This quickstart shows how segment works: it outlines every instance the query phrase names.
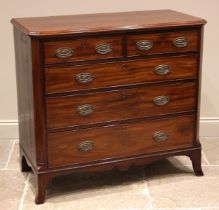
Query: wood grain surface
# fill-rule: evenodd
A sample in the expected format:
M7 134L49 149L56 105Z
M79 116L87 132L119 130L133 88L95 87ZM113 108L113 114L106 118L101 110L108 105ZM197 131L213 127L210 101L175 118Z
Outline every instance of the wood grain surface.
M111 58L119 58L123 56L122 51L122 37L120 36L109 36L111 37L90 38L76 39L61 41L52 41L46 42L44 43L45 57L45 64L70 62L88 60L102 59ZM67 48L65 47L70 48L74 51L72 56L68 58L58 58L56 55L56 50L59 48ZM107 44L111 46L113 50L109 53L105 54L98 54L95 49L97 48L95 47L101 44Z
M125 124L121 125L90 129L67 132L62 132L52 133L48 135L48 161L49 167L63 166L77 163L90 162L96 160L111 158L119 158L125 156L139 155L140 154L161 151L167 151L172 149L192 147L193 137L194 116L183 116L180 117L150 121L145 121L132 124ZM94 145L93 150L85 152L79 150L78 147L79 143L90 140ZM153 134L158 131L162 131L168 133L168 139L160 142L153 139Z
M70 126L74 127L75 126L120 120L124 120L132 118L139 118L147 116L153 116L170 113L194 110L195 108L195 83L189 81L188 83L164 85L159 85L152 87L142 87L120 90L79 95L58 97L51 97L47 98L47 129L57 128L61 128ZM82 105L88 105L86 104L93 106L93 113L85 116L78 113L78 107ZM158 96L165 96L169 97L169 103L163 106L158 106L153 103L154 98Z
M134 35L129 35L127 38L127 55L128 57L140 55L150 55L154 54L171 53L181 52L192 51L197 51L198 49L198 31L177 31L179 32L174 32L154 33L145 33ZM150 50L142 51L138 49L137 50L136 43L141 40L148 40L153 42L153 46ZM177 47L173 45L174 40L179 37L183 37L187 40L188 44L187 46L183 47Z
M197 66L198 61L196 55L189 56L177 56L162 58L157 58L138 60L119 62L94 64L88 65L73 66L67 67L63 67L45 68L45 76L46 94L61 93L82 90L86 90L88 91L94 89L110 87L123 86L132 84L156 82L172 80L181 79L196 78ZM89 73L92 78L91 82L85 84L78 82L76 78L78 74L82 74L85 73ZM154 70L158 65L168 65L170 69L169 73L165 75L160 75L156 74Z
M157 160L176 155L186 155L191 159L194 172L197 176L202 176L201 161L201 145L198 138L199 124L203 27L205 20L171 10L157 10L150 11L60 16L53 17L19 18L11 19L14 27L16 67L18 96L19 131L20 144L21 171L28 171L33 170L37 185L35 204L44 203L48 182L55 177L73 172L102 171L115 169L126 170L131 167L143 166ZM70 58L57 58L57 48L72 48L73 53ZM136 43L141 40L153 41L153 46L150 50L142 51L137 48ZM98 54L95 47L100 44L112 44L112 52L105 54ZM169 65L171 71L165 75L156 75L153 70L159 65ZM85 73L92 74L92 79L90 83L84 84L78 82L78 74ZM160 106L154 104L154 99L158 96L166 96L170 99L166 105ZM182 36L188 41L188 45L183 47L175 47L173 41ZM155 132L165 132L167 138L162 141L157 141L154 137ZM86 105L90 114L82 115L80 107Z
M31 36L37 36L44 37L42 36L63 35L68 35L80 33L100 32L113 31L135 30L140 29L144 29L165 28L170 27L189 26L202 25L206 23L206 21L200 18L195 17L175 11L171 10L156 10L152 11L138 11L130 12L108 13L90 14L74 15L43 17L21 18L16 18L11 20L15 27L27 34Z

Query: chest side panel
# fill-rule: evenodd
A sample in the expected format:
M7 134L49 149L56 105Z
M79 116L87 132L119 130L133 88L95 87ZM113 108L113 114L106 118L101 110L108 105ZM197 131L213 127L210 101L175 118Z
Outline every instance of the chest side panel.
M14 29L15 50L16 68L17 91L18 105L18 110L19 132L19 142L22 149L28 158L30 163L36 167L36 157L35 134L34 112L33 91L32 69L31 52L31 41L28 36L26 36L21 32L16 29Z

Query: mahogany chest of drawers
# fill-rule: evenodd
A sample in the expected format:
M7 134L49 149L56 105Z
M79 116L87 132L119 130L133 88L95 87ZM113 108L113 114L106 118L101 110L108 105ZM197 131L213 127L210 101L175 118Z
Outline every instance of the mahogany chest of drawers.
M157 160L171 156L184 155L189 156L193 164L193 168L196 175L203 175L201 167L201 147L198 137L198 131L202 46L203 26L207 21L195 17L170 10L148 11L117 13L64 16L35 18L22 18L12 19L14 30L18 100L21 165L22 171L33 170L38 184L36 199L37 204L43 203L48 182L54 177L73 172L110 170L114 168L125 170L132 166L142 166Z

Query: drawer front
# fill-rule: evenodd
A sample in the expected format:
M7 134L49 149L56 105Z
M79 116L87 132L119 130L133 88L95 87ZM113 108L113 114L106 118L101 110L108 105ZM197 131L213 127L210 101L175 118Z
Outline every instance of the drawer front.
M80 95L59 97L51 97L47 98L47 128L49 129L91 124L105 122L135 118L140 118L146 116L151 116L169 113L193 110L195 106L195 83L190 82L188 83L181 83L169 85L162 85L151 87L145 87L103 92Z
M143 60L133 61L114 63L104 63L91 65L87 65L71 67L67 67L47 68L45 72L46 76L46 93L50 94L53 93L58 93L75 91L80 90L88 90L93 89L127 85L131 84L140 83L146 83L160 81L180 79L195 78L197 69L197 58L196 54L191 56L183 56L163 58L158 58Z
M193 141L194 117L190 115L186 116L150 121L141 122L130 124L125 124L117 126L104 127L89 129L85 129L67 132L57 132L48 134L47 138L48 144L48 161L49 167L55 167L74 164L78 163L82 163L104 159L109 159L142 154L161 151L165 151L180 148L191 147Z
M198 49L198 31L184 31L180 32L175 32L159 33L155 33L151 34L147 33L139 35L129 35L127 39L128 56L131 57L131 56L148 55L156 54L169 53L183 52L190 51L197 51Z
M46 64L70 62L88 60L102 59L111 58L117 58L122 57L122 37L120 36L114 36L112 37L90 38L79 39L73 40L53 41L45 42L44 45L45 62Z

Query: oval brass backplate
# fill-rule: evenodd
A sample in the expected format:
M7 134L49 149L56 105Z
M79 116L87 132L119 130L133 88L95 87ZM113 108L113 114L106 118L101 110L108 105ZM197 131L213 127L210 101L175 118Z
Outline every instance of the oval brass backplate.
M149 40L141 40L137 42L136 45L137 49L139 49L141 51L145 51L150 50L153 46L153 42Z
M94 77L91 73L85 72L81 73L80 73L75 76L75 78L78 83L85 84L89 83L93 81Z
M78 147L77 147L79 151L83 152L87 152L93 150L94 148L94 143L91 141L85 141L81 142L79 145L78 143Z
M159 65L155 67L154 72L156 74L161 76L166 75L170 73L170 66L168 65Z
M158 142L165 141L167 140L169 135L165 132L163 131L158 131L154 133L152 137L155 141L160 141Z
M72 56L74 52L75 51L71 48L65 47L61 48L57 48L56 51L56 57L61 58L68 58Z
M163 106L169 103L170 100L168 96L158 96L156 97L155 97L153 101L155 105L159 106Z
M174 46L179 48L186 47L188 44L188 42L186 38L184 37L176 37L178 38L174 39L173 44Z
M80 105L77 107L77 111L80 115L85 116L90 114L93 113L94 109L94 107L92 105L88 104L83 104L85 105Z
M112 46L110 44L102 43L104 44L100 44L96 46L96 51L97 53L102 55L107 54L111 52L112 52Z

